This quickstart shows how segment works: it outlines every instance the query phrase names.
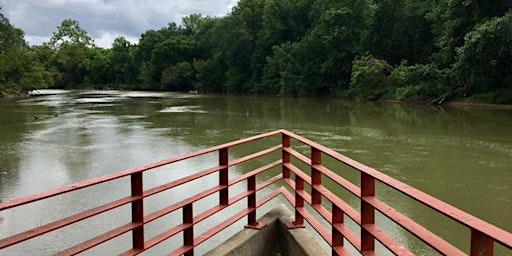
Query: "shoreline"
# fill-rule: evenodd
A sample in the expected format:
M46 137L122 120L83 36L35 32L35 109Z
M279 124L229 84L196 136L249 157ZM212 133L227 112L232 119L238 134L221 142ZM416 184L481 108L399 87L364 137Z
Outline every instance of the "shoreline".
M461 108L478 108L485 109L506 110L512 110L512 104L504 104L490 103L474 102L455 100L457 101L448 102L445 104L439 106L447 105L446 106Z
M472 102L466 99L458 99L460 100L449 101L439 105L437 104L433 104L430 106L446 106L460 108L479 108L485 109L508 110L512 110L512 104L485 103L483 102ZM0 90L0 100L14 99L19 98L27 98L31 97L30 92L16 93L8 93ZM380 100L375 102L395 103L410 104L419 104L417 103L404 101L390 100ZM422 105L429 105L424 103ZM99 90L104 90L103 88Z
M29 93L9 93L2 91L0 91L0 100L14 99L17 98L26 98L30 97Z

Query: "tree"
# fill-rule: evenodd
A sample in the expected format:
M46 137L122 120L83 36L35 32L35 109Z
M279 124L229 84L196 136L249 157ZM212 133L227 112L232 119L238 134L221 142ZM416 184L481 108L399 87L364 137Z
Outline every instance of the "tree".
M170 55L176 54L174 49L176 44L180 44L180 40L184 40L188 37L184 35L187 31L174 23L170 23L167 27L157 30L150 30L141 35L138 46L135 48L134 55L134 65L139 66L139 79L143 84L144 89L159 89L158 85L161 81L163 71L171 65L176 64L176 60L166 59Z
M512 8L512 1L508 0L503 1L487 0L473 0L457 1L437 0L433 5L432 9L428 15L433 24L433 31L436 38L435 42L440 52L435 56L436 63L443 67L448 67L455 62L457 51L456 49L464 44L464 38L466 34L473 30L477 24L484 22L495 17L502 17L506 12Z
M134 47L126 38L122 36L118 36L114 41L111 49L111 53L109 57L109 62L112 67L114 77L112 82L116 84L125 84L135 83L137 76L137 68L134 62L132 50Z
M368 99L379 99L390 90L391 84L388 77L390 75L392 68L385 60L381 60L371 56L365 56L361 57L358 57L353 61L350 88L351 92L357 96Z
M8 19L0 12L0 91L15 92L25 92L34 89L48 87L52 82L52 78L50 74L36 56L27 45L24 39L24 34L22 30L11 25Z
M43 45L55 51L50 60L49 60L56 68L60 74L59 78L56 82L57 87L67 87L83 83L90 66L90 57L91 49L94 48L94 43L85 30L81 28L78 21L69 19L65 19L53 34L52 38Z
M431 55L434 50L433 44L432 23L425 17L430 10L431 1L419 0L376 0L374 7L374 17L370 26L370 32L368 35L367 45L368 49L372 55L385 60L393 65L397 65L403 60L407 60L408 63L428 63Z
M239 16L228 15L216 22L212 28L211 35L211 40L212 46L210 58L221 68L224 77L222 84L223 85L222 92L235 93L245 93L249 92L249 86L248 82L251 75L251 58L254 48L251 35L247 28L243 25L243 19Z
M189 38L182 36L171 38L157 44L153 50L152 49L151 63L156 73L161 73L164 69L170 65L174 65L180 62L189 60L193 60L196 56L197 44Z
M23 38L24 34L22 30L11 25L8 19L4 17L4 16L0 11L0 54L4 54L12 48L22 48L28 46ZM1 12L1 7L0 10Z
M116 64L112 63L112 49L105 49L96 47L91 49L90 58L90 67L86 76L86 82L96 86L102 86L116 82L116 74L115 72Z
M57 31L53 32L53 36L47 43L50 47L54 49L58 49L64 45L80 45L92 48L94 47L94 43L93 39L89 36L85 30L81 28L79 22L75 20L70 19L66 19L61 22L61 25L57 27Z
M505 16L491 19L479 25L472 31L466 35L463 46L457 49L457 55L455 64L453 69L455 78L459 85L469 87L470 92L487 92L508 90L512 90L512 11L509 11Z

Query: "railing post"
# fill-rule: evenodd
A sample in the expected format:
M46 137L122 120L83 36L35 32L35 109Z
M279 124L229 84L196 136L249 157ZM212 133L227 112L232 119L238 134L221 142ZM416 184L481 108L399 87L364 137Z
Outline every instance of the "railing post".
M141 198L136 200L131 203L132 222L137 223L143 223L144 219L143 194L143 172L139 172L131 175L131 197L139 197ZM132 245L133 249L144 249L145 244L144 233L144 224L139 227L135 228L132 232Z
M317 169L316 170L315 165L320 165L321 163L321 158L322 152L319 150L315 148L311 147L311 175L312 181L311 179L312 184L311 188L312 202L313 205L317 205L322 203L322 196L320 192L316 187L317 185L321 185L322 183L322 176L321 172Z
M375 248L375 242L374 238L371 233L366 230L365 225L375 225L375 209L370 204L366 203L365 198L375 196L375 179L371 176L365 173L361 173L361 251L365 251L374 252Z
M225 168L221 169L219 172L219 186L226 186L226 187L220 190L219 193L219 204L222 205L228 205L229 203L229 195L228 190L229 176L228 169L229 159L228 148L223 148L219 150L219 165L221 166L225 166Z
M192 246L192 249L189 250L183 255L188 256L193 256L194 254L194 239L193 218L193 206L192 204L188 204L183 207L182 211L183 215L183 224L190 224L190 227L186 228L183 232L184 246Z
M248 189L249 192L253 192L248 196L248 209L252 210L248 215L248 224L244 227L249 228L256 229L260 229L264 228L267 224L259 224L256 219L257 215L256 214L256 176L254 175L249 177L247 181Z
M337 205L333 204L332 209L332 254L333 256L337 256L339 255L336 247L342 247L343 245L343 240L344 238L342 234L336 227L342 225L344 221L344 214L343 212Z
M300 192L304 192L304 180L300 177L297 175L295 175L295 219L292 223L288 223L286 224L287 228L292 229L299 228L303 228L305 227L304 222L304 218L300 212L301 211L299 210L304 208L304 199L300 196Z
M291 159L291 157L290 153L286 152L285 149L286 148L290 148L291 146L291 137L283 133L282 136L282 148L283 146L282 153L282 163L283 161L282 173L283 179L287 179L290 178L290 170L283 164L287 163L290 163Z
M473 256L492 256L493 254L493 245L494 241L491 238L477 230L473 229L471 231L471 244L470 255Z

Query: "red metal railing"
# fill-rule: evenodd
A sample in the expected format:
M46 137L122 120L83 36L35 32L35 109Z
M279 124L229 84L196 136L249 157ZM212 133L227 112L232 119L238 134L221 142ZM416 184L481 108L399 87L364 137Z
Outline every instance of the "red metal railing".
M373 169L314 142L284 130L280 130L229 143L131 170L121 172L54 190L6 202L0 204L0 212L108 182L113 182L130 175L131 195L0 240L0 251L6 248L129 204L131 205L131 222L83 242L61 252L60 255L72 255L80 253L116 238L128 232L132 232L132 247L122 255L137 255L181 233L183 234L183 245L168 255L193 255L196 247L247 215L247 228L263 228L256 220L256 209L279 195L283 195L295 209L295 222L286 224L290 228L303 228L305 219L332 248L332 255L349 255L343 240L347 241L363 255L375 255L375 240L379 242L395 255L414 255L411 251L379 227L374 219L377 211L406 230L443 255L493 255L494 243L500 244L512 253L512 234L477 218ZM471 233L469 252L464 252L382 201L376 191L376 183L380 183L405 195L469 229ZM199 171L192 175L150 189L144 190L143 179L145 172L164 166L216 152L219 156L218 166L205 170ZM144 216L144 203L147 198L206 176L217 174L219 182L217 186L200 192L181 201ZM243 199L247 199L247 207L197 237L194 227L211 216ZM280 144L234 160L229 160L229 152L231 148L263 139L280 136L282 140ZM177 210L182 210L182 223L150 239L146 239L144 226ZM279 159L230 180L228 173L228 168L272 154L280 154ZM359 172L360 176L360 187L354 184L323 165L323 157L331 158L339 165L347 166ZM355 209L324 185L324 176L353 195L360 201L360 209ZM194 212L194 203L217 193L220 201L213 207L201 213ZM294 193L282 186L262 196L257 201L256 194L279 181L285 181ZM229 197L229 188L243 181L247 181L247 190L233 197ZM282 166L282 173L259 183L256 176ZM292 147L292 141L311 147L311 155L309 158ZM345 223L345 215L359 226L355 230ZM304 163L311 170L305 171L297 167L296 161ZM325 208L323 198L332 204L332 209ZM328 228L318 220L316 216L321 216L328 224ZM311 214L309 209L314 209L315 214ZM310 206L306 209L305 202Z

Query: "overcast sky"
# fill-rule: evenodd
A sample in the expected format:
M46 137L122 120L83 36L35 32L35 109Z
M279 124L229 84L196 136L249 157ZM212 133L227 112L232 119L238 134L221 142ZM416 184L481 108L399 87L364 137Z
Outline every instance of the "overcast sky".
M22 29L25 33L26 40L32 45L39 45L50 38L52 34L64 19L73 19L79 21L80 25L95 41L96 45L106 48L111 47L112 42L118 35L122 35L132 42L137 42L141 34L150 29L158 29L166 26L171 22L181 23L181 18L194 13L199 13L206 15L220 16L228 13L238 0L0 0L0 5L2 12L14 26Z

